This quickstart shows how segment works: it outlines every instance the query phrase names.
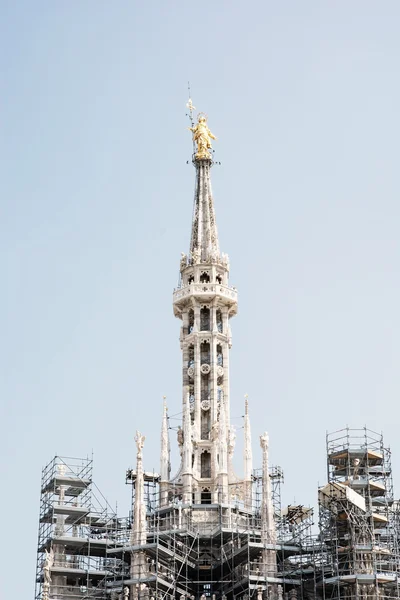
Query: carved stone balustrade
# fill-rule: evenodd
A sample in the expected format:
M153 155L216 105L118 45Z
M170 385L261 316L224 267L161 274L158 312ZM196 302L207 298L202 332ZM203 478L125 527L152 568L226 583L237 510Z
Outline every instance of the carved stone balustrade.
M205 301L212 300L215 296L219 296L222 300L226 300L226 304L230 307L230 313L232 317L237 311L238 293L236 289L231 287L225 286L221 284L211 283L201 283L195 284L191 284L175 290L173 296L174 312L175 316L179 316L179 305L184 304L192 297L200 298Z

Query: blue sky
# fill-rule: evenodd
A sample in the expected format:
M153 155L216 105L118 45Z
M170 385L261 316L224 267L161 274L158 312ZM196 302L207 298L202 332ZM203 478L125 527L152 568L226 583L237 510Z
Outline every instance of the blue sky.
M231 283L239 289L239 315L232 321L231 412L238 429L237 468L241 471L241 430L244 393L249 393L255 462L260 462L258 436L265 428L270 432L271 459L285 470L284 500L316 505L316 489L325 479L325 433L348 425L383 431L392 449L396 491L400 480L400 441L398 435L400 381L399 186L399 3L394 1L310 2L205 2L6 1L0 2L0 82L1 298L1 422L3 557L2 597L33 597L41 467L56 454L85 456L94 452L96 481L107 498L125 515L130 507L123 474L135 459L134 434L137 427L146 434L145 466L157 469L163 394L167 395L171 414L179 413L181 403L179 324L172 316L172 292L178 277L180 252L188 249L194 185L190 140L185 113L189 78L195 107L208 113L220 166L213 168L213 184L221 248L231 256Z

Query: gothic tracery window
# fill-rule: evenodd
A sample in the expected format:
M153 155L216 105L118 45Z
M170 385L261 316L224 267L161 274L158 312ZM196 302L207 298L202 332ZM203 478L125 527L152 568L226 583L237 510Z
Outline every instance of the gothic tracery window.
M200 283L209 283L210 281L210 276L208 272L202 272L200 276Z
M222 313L220 309L217 309L216 312L216 321L218 332L222 333L223 332L223 328Z
M188 368L192 367L193 369L194 365L194 346L189 346L188 351L189 356L188 359Z
M223 366L223 356L222 347L221 345L217 345L216 351L217 353L217 365L219 366Z
M202 307L200 311L200 327L201 331L209 331L210 329L210 309L207 307Z
M200 348L201 360L201 364L210 364L210 344L207 342L202 342Z
M194 325L194 310L192 309L190 309L188 313L188 332L189 334L192 333Z
M204 478L210 478L211 476L211 454L206 451L201 454L201 477Z

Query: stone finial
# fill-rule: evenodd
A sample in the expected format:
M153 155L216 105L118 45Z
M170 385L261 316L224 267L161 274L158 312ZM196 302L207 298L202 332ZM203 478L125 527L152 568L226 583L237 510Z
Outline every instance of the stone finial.
M166 402L166 398L164 395L163 400L163 413L161 433L161 446L160 469L160 477L162 482L165 482L169 480L170 470L170 444L169 440L168 417L168 411Z

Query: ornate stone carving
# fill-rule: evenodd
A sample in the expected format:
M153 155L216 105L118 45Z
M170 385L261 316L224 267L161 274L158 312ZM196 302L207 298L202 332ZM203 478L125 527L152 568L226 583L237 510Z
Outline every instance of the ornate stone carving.
M260 437L260 445L262 449L264 452L268 450L269 446L269 436L267 432L263 432L265 433L261 436Z
M189 367L187 371L188 376L191 378L195 377L194 376L194 367Z
M187 264L187 255L183 252L181 253L180 266L180 271L182 271L186 268Z
M203 411L207 411L210 410L211 406L211 404L210 400L203 400L201 403L201 408Z
M211 132L207 125L207 116L203 113L198 114L198 123L194 127L190 127L189 130L193 132L193 139L197 146L196 159L210 159L210 153L209 151L212 147L211 143L211 139L216 141L216 137Z
M54 552L52 548L50 548L50 552L48 552L45 548L45 557L44 561L43 568L44 583L50 584L51 582L51 569L54 563Z
M197 247L195 247L191 252L191 260L193 265L196 265L200 263L201 253L200 249Z
M181 427L182 426L178 426L177 437L178 444L179 446L183 446L184 440L184 433Z
M229 455L233 455L234 449L235 448L236 434L235 430L233 426L229 426L228 439L228 451Z
M169 441L168 418L168 414L166 400L164 396L163 403L163 416L161 432L161 450L160 473L161 481L165 482L169 480L170 472L170 445Z
M217 366L216 372L218 377L222 377L224 374L224 370L222 366Z
M201 366L201 373L206 375L210 373L211 369L210 365L206 363L203 363Z
M211 441L214 442L218 440L219 438L219 424L217 420L212 426L211 433Z
M136 442L137 450L137 456L138 458L142 458L142 451L144 446L145 436L143 435L138 431L136 431L135 442Z
M228 271L230 267L229 257L228 254L224 253L222 253L221 258L221 263L225 266Z

